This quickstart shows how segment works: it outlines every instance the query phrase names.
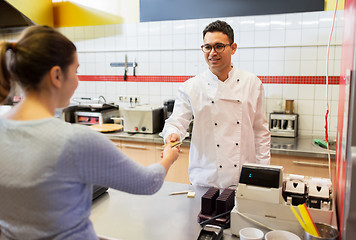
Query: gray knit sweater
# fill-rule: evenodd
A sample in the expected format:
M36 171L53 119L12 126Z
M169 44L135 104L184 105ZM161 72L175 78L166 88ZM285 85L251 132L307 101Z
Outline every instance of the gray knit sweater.
M86 126L69 124L55 118L26 121L15 121L0 118L0 230L1 228L0 239L81 239L86 240L97 239L89 218L91 204L92 184L108 187L135 194L152 194L159 190L164 181L165 173L164 167L159 164L154 164L148 167L141 166L128 158L109 140L105 136L90 129Z

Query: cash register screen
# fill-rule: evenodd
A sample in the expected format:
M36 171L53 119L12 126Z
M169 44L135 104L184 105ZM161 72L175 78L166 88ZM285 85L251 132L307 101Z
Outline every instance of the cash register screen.
M242 183L247 185L251 185L263 187L274 188L279 188L280 180L280 169L265 168L243 167L242 168L239 183Z

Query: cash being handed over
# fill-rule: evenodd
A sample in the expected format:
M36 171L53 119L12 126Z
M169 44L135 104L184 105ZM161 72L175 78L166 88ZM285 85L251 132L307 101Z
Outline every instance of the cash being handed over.
M177 147L183 144L181 143L183 142L177 141L173 142L170 142L162 146L164 148L170 144L172 148L175 147Z

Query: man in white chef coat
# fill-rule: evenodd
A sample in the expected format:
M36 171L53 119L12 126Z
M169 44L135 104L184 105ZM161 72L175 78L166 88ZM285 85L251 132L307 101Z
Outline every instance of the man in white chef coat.
M237 45L234 41L233 29L226 22L218 20L209 24L203 31L203 37L204 43L201 47L209 69L202 73L184 82L179 89L172 115L166 121L162 134L166 142L182 141L185 137L190 121L194 117L189 159L189 176L192 184L225 188L238 183L242 164L247 163L270 164L270 134L265 113L264 92L262 83L256 75L242 70L231 63L231 56L236 53Z

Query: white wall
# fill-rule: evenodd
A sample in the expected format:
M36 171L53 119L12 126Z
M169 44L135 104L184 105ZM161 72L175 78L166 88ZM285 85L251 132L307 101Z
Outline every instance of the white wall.
M200 47L202 43L202 31L205 26L216 19L199 19L195 20L165 21L101 26L93 26L62 28L58 29L76 43L78 50L80 66L78 75L123 75L123 68L110 68L110 62L123 62L126 54L130 63L135 57L138 63L137 76L178 76L195 75L207 69ZM326 47L328 42L332 19L332 10L323 12L301 13L225 18L221 18L232 25L235 32L235 40L239 47L237 52L232 59L237 67L253 72L260 76L324 76L326 72ZM266 115L280 105L283 105L285 99L295 99L295 110L300 116L299 135L324 136L324 117L326 110L326 86L314 84L264 84L266 100ZM120 95L136 95L140 96L141 103L162 104L165 99L174 98L177 90L181 83L159 82L104 82L100 81L88 82L81 81L74 97L97 97L101 95L105 96L107 100L117 102ZM329 76L340 76L341 49L343 25L343 9L337 12L337 19L330 54ZM329 92L330 115L329 122L330 136L336 136L337 110L339 85L329 85ZM0 39L15 40L18 34L0 34ZM132 68L129 68L129 74L132 75Z

